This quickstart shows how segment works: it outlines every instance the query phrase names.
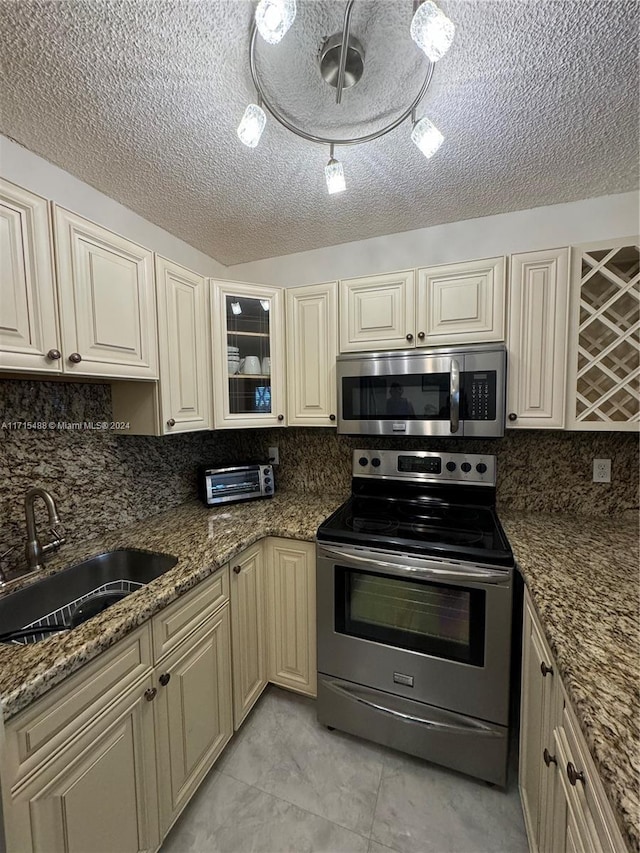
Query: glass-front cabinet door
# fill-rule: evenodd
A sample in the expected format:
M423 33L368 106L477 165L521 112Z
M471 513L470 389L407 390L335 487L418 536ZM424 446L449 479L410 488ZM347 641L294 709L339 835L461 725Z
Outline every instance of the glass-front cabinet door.
M214 281L212 288L212 310L215 387L215 428L228 428L248 426L284 426L286 422L284 404L284 333L282 292L280 288L230 281Z

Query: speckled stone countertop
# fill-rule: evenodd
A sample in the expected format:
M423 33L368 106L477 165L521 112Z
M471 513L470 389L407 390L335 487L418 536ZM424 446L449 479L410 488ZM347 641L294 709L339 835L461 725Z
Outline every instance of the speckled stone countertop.
M638 522L580 516L513 513L501 509L500 517L529 590L566 690L611 803L632 849L640 850L640 742L639 559Z
M166 573L69 633L57 634L38 643L23 646L0 644L0 699L4 721L8 720L84 664L98 655L213 572L242 550L263 537L274 536L302 540L314 540L318 525L341 504L347 496L281 493L268 500L248 501L231 507L207 509L200 503L192 502L104 536L74 546L66 545L48 562L44 574L48 575L95 555L119 548L130 548L170 554L178 558L178 564ZM13 587L26 586L26 582Z

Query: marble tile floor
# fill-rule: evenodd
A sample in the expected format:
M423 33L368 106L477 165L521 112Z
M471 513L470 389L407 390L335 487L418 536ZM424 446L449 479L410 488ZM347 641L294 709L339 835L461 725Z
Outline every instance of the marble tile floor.
M394 853L527 853L528 849L515 775L512 771L507 792L431 764L320 726L316 721L314 701L269 686L165 840L161 853Z

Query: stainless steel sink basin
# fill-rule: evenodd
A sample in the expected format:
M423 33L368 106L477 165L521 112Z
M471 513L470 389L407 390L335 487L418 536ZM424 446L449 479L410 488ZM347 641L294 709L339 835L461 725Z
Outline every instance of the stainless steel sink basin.
M177 564L177 558L169 555L122 549L105 553L80 563L6 596L0 599L0 642L34 642L51 635L52 626L73 627L117 600L155 579ZM26 628L26 634L13 638L12 634ZM96 605L92 608L95 599Z

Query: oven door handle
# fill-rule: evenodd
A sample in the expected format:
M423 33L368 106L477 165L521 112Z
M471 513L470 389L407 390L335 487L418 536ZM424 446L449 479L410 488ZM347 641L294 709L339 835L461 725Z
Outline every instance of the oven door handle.
M414 577L433 580L476 581L494 584L508 584L510 580L510 573L506 571L494 571L477 567L459 570L448 568L417 566L410 566L383 561L375 557L365 557L351 553L346 553L342 551L322 545L320 556L328 556L339 560L341 564L350 563L366 564L370 571L378 573L390 573L405 577Z
M420 725L441 733L450 733L502 738L505 734L477 720L456 715L459 722L446 722L441 720L431 719L391 708L378 702L368 699L356 692L348 689L336 682L326 680L324 684L326 688L345 698L352 700L385 714L401 719L406 722Z
M459 428L460 400L460 372L459 365L456 359L451 359L450 372L450 433L457 433Z

